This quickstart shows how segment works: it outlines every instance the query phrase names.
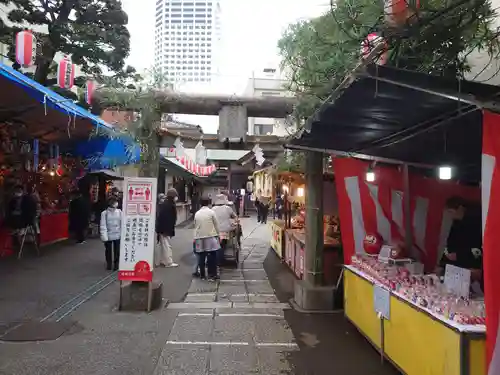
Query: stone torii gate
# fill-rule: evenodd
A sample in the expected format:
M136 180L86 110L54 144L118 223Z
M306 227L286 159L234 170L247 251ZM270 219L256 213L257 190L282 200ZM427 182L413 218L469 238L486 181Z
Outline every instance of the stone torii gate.
M93 102L99 110L111 109L141 113L142 133L140 137L146 151L142 153L140 175L145 176L157 177L159 165L159 147L170 147L173 143L173 137L166 132L163 136L160 131L160 121L163 113L176 114L219 115L219 121L218 142L247 143L247 131L248 117L284 118L291 114L298 102L296 98L284 97L248 97L213 95L197 95L180 93L169 90L152 90L145 92L138 92L131 90L100 89L94 94Z

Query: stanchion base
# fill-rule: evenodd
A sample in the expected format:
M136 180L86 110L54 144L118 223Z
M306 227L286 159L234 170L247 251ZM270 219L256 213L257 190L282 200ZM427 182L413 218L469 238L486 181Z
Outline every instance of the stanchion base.
M122 284L121 289L122 300L121 303L121 311L148 311L148 283L131 282ZM152 282L152 299L151 310L159 309L162 305L162 283L158 282Z
M296 280L294 287L294 305L304 312L318 312L335 311L335 298L336 286L313 286L302 280Z

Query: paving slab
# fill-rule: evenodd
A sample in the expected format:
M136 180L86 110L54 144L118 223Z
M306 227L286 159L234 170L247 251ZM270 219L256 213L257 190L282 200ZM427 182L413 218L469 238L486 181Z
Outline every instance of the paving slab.
M292 307L287 303L261 303L257 302L251 303L238 303L234 302L232 306L233 308L248 309L289 309Z
M298 348L294 349L266 347L267 348L257 348L256 352L259 364L258 367L261 374L272 375L288 375L297 374L294 369L289 360L290 357L293 352L297 352Z
M193 279L189 288L188 293L199 293L216 292L217 288L217 283L213 282L211 282L199 279Z
M273 294L250 294L248 295L249 299L249 302L254 303L279 303L279 301L275 295Z
M235 303L233 308L218 308L214 311L216 315L223 314L243 314L247 316L254 314L269 315L284 317L284 313L283 309L279 308L250 308L246 307L246 308L237 307L239 304ZM249 306L249 303L244 305Z
M249 302L249 298L247 294L246 293L236 294L232 294L220 293L220 291L217 295L217 301L222 302L230 302L234 303L235 302L240 303Z
M211 349L209 361L209 375L242 375L259 374L257 353L254 348L248 347L218 347L212 346Z
M270 283L266 280L267 281L252 281L246 280L248 281L245 281L246 288L249 294L274 294L274 290Z
M244 281L240 283L221 283L218 289L218 293L221 294L231 295L235 295L247 294L247 292Z
M213 321L212 317L198 316L178 316L173 326L167 341L179 341L183 342L188 341L205 341L210 340L213 330Z
M228 280L243 280L244 278L243 274L241 270L226 270L222 269L220 275L221 279Z
M160 358L156 369L155 370L154 375L205 375L208 371L210 351L208 347L187 347L179 348L166 346Z
M214 322L214 327L212 340L216 342L239 342L252 343L255 332L255 323L245 317L224 317L216 316Z
M179 303L170 303L167 305L167 309L172 309L183 310L190 309L194 310L207 309L224 308L224 307L228 308L232 307L232 302L181 302Z
M210 293L188 293L185 298L184 302L214 302L216 297L216 293Z
M276 318L266 318L258 319L258 323L255 318L248 318L248 320L253 321L255 325L255 334L254 341L260 343L287 344L291 344L295 343L294 336L288 324L285 320Z

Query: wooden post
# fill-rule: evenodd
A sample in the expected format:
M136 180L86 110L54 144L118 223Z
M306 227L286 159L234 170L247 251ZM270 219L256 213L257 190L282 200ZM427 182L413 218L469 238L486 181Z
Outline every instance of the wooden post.
M306 154L306 169L305 173L306 181L305 203L306 209L305 267L304 280L312 286L320 286L323 282L323 251L324 245L323 222L323 153L308 151Z

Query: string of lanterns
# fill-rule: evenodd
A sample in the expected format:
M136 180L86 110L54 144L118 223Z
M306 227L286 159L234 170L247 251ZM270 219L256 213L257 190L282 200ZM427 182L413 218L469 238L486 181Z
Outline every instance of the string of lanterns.
M190 172L196 175L205 177L210 175L216 171L216 166L212 164L213 165L202 165L193 161L190 157L186 155L185 149L179 137L174 141L174 146L169 150L171 154L175 154L175 158Z
M16 57L16 61L22 68L28 68L35 65L37 52L37 40L35 35L29 30L24 30L16 33L16 44L15 49ZM76 69L69 56L64 56L62 60L58 62L57 71L57 84L60 88L67 89L73 89ZM91 80L87 80L85 87L85 102L91 106L93 93L97 87L96 81Z

